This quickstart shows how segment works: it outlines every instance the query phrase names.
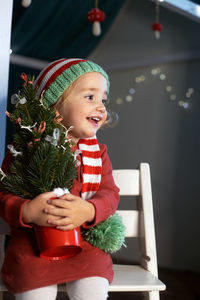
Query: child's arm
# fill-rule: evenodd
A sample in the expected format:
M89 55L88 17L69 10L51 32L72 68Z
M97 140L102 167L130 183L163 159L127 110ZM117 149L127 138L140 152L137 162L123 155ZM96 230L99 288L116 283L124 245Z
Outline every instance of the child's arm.
M49 211L52 206L50 203L50 199L56 196L53 192L47 192L39 195L30 201L26 202L22 209L22 219L23 223L28 224L34 224L42 226L52 226L48 221L48 220L50 216L53 221L60 219L60 217L58 216L51 216L45 213L48 209Z
M32 227L32 224L35 224L43 226L52 226L48 221L50 216L46 214L45 210L50 208L52 206L48 202L49 198L55 197L55 194L51 192L41 194L31 200L25 199L11 194L7 194L1 191L0 194L0 215L9 225L17 227ZM61 219L57 216L52 216L50 217L54 220Z
M71 194L66 194L58 200L59 199L51 200L51 203L58 207L56 208L52 207L50 210L46 210L46 213L53 215L59 215L64 217L59 220L53 220L49 217L49 223L56 226L60 229L65 230L70 230L78 226L83 225L83 227L88 228L95 225L108 218L112 214L114 213L117 208L119 200L119 190L116 186L113 179L112 172L112 166L109 158L107 154L107 148L105 145L101 145L102 169L102 176L100 188L94 196L90 200L86 201L81 198Z
M23 206L30 200L21 198L21 197L6 193L2 190L0 190L0 217L2 217L9 225L17 227L24 226L26 226L31 227L23 223L22 218L22 212ZM3 161L2 168L3 172L9 172L9 166L13 159L12 155L8 152L7 153Z

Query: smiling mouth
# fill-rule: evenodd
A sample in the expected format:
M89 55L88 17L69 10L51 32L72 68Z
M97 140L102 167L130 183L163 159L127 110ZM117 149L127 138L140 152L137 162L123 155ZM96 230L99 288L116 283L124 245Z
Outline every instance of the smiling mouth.
M99 117L87 117L88 120L96 124L98 124L102 119Z

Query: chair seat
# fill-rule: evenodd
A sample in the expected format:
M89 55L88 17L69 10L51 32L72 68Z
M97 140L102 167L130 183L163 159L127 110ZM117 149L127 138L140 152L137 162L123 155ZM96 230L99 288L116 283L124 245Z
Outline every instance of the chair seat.
M113 282L109 286L109 292L122 291L128 292L129 291L133 291L137 292L142 291L161 291L166 289L166 286L155 276L138 265L118 265L114 264L113 266L114 274L114 278ZM66 290L66 284L59 284L58 289L58 291L63 292L67 291Z
M155 276L138 265L115 265L113 266L114 274L114 279L112 283L109 287L109 291L161 291L166 289L165 285Z

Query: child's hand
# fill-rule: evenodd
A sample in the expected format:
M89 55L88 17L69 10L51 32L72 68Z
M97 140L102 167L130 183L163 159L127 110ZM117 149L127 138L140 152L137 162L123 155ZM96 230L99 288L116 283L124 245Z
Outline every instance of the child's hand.
M39 195L32 200L26 203L23 208L22 215L23 222L27 224L31 223L42 226L52 226L52 225L48 223L49 215L45 211L52 207L51 204L49 204L48 200L56 196L53 192L48 192ZM60 219L60 218L61 217L51 216L53 220Z
M57 217L61 217L60 219L56 219L48 216L48 223L53 225L57 228L63 230L71 230L81 225L86 222L91 222L94 220L95 214L95 209L92 203L89 202L77 196L70 194L66 194L59 198L60 199L50 200L47 202L53 205L46 210L45 211L48 215L52 215Z

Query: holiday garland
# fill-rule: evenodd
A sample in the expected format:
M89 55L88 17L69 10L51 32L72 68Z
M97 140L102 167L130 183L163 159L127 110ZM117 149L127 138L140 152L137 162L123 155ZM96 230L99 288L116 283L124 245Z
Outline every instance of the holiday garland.
M71 128L66 128L62 123L62 117L59 115L54 107L47 107L43 101L43 95L39 99L36 93L38 88L33 86L34 77L23 74L21 76L25 82L21 91L11 97L11 103L16 106L12 113L5 112L15 126L16 132L14 135L14 140L12 145L8 145L8 149L14 158L9 167L9 171L7 174L0 168L1 183L0 188L7 192L17 195L23 198L32 199L41 193L52 191L56 188L66 189L70 190L76 175L76 164L77 166L76 154L71 149L73 145L72 141L68 138L68 133ZM106 252L115 252L120 249L124 243L125 229L120 216L116 213L105 221L90 229L82 229L82 236L94 246L98 247Z

